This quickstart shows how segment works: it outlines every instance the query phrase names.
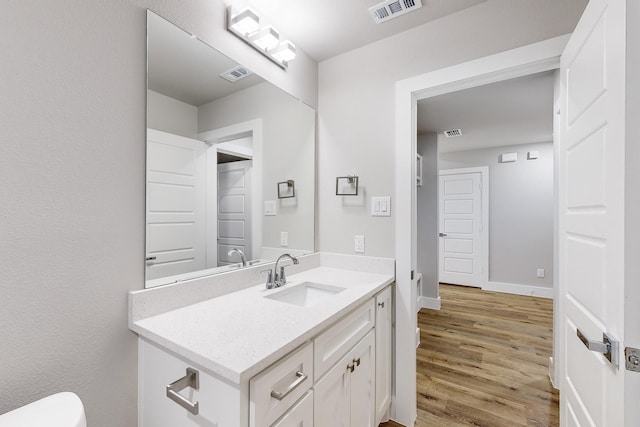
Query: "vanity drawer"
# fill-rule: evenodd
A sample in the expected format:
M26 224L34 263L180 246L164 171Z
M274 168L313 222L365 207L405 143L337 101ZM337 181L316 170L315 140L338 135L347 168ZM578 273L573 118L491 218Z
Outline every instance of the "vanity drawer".
M317 337L314 341L314 382L316 381L337 362L361 339L374 327L375 321L375 305L373 300L358 308Z
M308 390L313 386L313 343L307 343L251 379L249 384L250 402L250 427L265 427L271 425L283 414Z
M289 410L282 418L272 425L272 427L312 427L314 414L313 411L313 391L308 391L306 395Z

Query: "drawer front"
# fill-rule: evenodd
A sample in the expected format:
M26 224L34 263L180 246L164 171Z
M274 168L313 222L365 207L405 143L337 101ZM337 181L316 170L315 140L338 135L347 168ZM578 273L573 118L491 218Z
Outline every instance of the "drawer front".
M272 425L272 427L313 427L313 392L309 391L302 399L291 408L282 418Z
M375 319L374 299L354 311L341 320L314 340L314 368L315 380L317 380L329 369L345 355L348 351L374 327Z
M250 402L250 427L256 427L270 426L294 404L313 385L313 343L308 343L279 361L251 379L249 384Z

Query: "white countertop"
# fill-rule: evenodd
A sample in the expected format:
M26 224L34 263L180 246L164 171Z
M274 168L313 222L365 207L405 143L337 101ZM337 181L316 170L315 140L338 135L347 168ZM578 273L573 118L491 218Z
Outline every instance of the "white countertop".
M289 283L284 287L266 291L264 284L251 287L131 322L129 327L141 336L199 365L210 372L237 384L243 383L291 351L312 338L395 280L394 274L373 273L320 266L289 276ZM303 307L263 297L306 281L347 288L329 299L310 307Z

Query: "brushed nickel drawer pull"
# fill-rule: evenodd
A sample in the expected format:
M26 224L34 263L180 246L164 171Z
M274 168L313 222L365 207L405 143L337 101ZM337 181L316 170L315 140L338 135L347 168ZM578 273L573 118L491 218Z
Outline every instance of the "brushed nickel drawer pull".
M184 408L191 413L195 415L199 414L199 401L191 402L178 393L189 386L197 390L199 389L199 372L192 368L186 368L186 375L178 380L166 386L166 393L168 398L169 398Z
M272 397L280 401L287 397L292 391L305 381L309 377L301 371L297 371L296 374L297 379L287 387L287 389L283 392L278 391L274 390L271 391L271 397Z

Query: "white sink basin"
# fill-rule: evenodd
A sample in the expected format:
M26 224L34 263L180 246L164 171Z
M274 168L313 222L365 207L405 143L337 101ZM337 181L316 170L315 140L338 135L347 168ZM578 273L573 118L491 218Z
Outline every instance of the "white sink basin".
M264 297L303 307L310 307L327 300L344 290L346 288L310 282L304 282L300 284L285 288L275 293Z

